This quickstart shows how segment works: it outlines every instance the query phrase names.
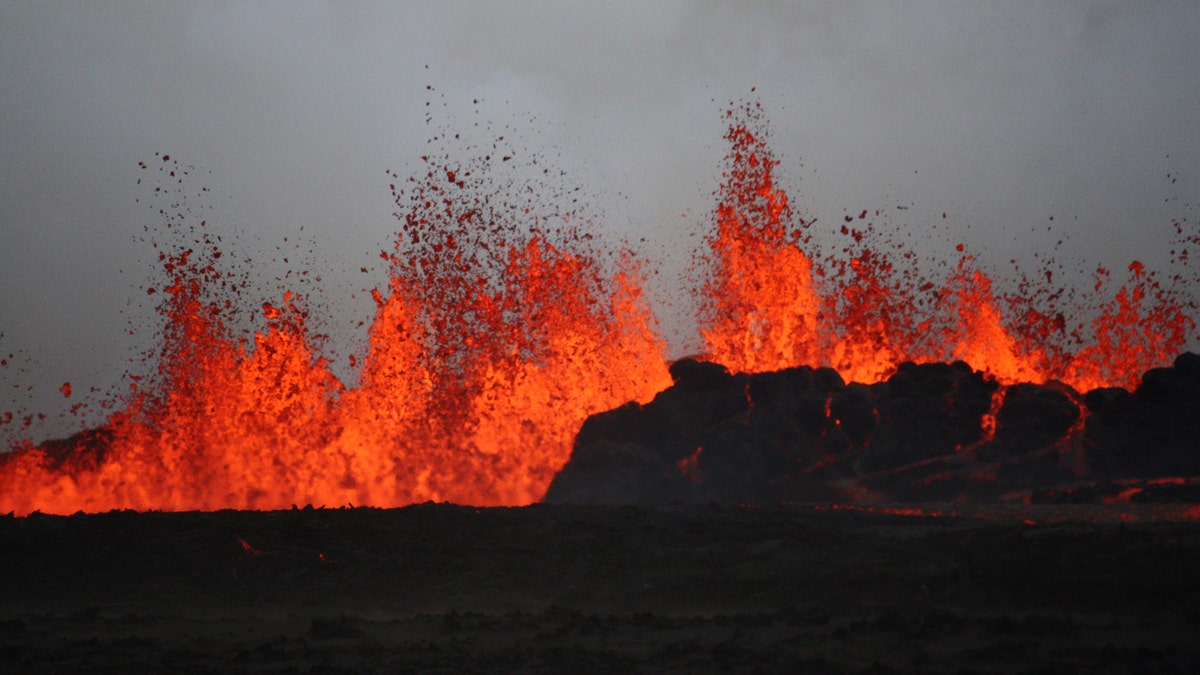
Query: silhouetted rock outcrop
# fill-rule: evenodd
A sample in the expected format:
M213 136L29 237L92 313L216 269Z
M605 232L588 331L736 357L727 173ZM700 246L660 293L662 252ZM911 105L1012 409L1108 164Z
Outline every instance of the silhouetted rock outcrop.
M833 369L801 367L758 374L731 374L721 365L684 358L671 366L675 384L646 405L632 404L588 418L577 438L572 458L552 483L545 498L547 502L617 503L825 501L1103 501L1190 501L1200 494L1193 477L1200 476L1200 355L1183 353L1171 367L1147 370L1137 390L1099 389L1082 395L1062 383L1001 385L965 363L902 364L888 380L874 385L846 384Z
M1178 356L1172 367L1152 369L1143 374L1140 386L1131 393L1108 389L1089 392L1086 401L1094 413L1087 426L1087 439L1093 465L1098 472L1113 478L1129 477L1144 478L1200 475L1200 354L1186 353Z

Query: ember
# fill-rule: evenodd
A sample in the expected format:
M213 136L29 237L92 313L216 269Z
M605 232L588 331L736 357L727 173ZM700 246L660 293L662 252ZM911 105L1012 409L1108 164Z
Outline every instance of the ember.
M632 252L610 252L592 241L587 214L538 201L560 194L547 185L512 181L513 154L423 157L423 171L406 180L389 173L400 226L394 246L381 254L391 272L387 287L373 291L376 307L365 350L351 360L359 381L344 384L313 345L306 296L292 289L261 305L262 326L249 341L232 329L241 290L218 263L224 253L201 221L188 241L159 249L167 283L148 290L165 320L154 380L135 385L127 402L100 427L66 440L24 446L0 460L0 512L140 510L280 509L297 504L397 506L430 500L477 505L522 505L542 500L554 480L563 499L695 498L749 501L768 499L1001 498L1004 484L1031 498L1043 477L1058 486L1103 464L1105 479L1162 479L1166 471L1194 469L1195 459L1162 457L1153 469L1135 455L1113 388L1123 387L1141 421L1156 425L1169 414L1148 385L1191 387L1193 360L1174 361L1195 339L1194 302L1177 276L1168 283L1136 261L1111 297L1112 273L1100 268L1089 299L1022 279L1015 294L998 294L976 256L960 245L961 259L942 280L919 270L914 252L884 240L868 211L845 216L843 249L826 255L776 179L768 129L760 107L752 102L727 110L729 151L706 248L697 258L700 332L708 364L680 360L668 374L666 349L642 289L640 263ZM1186 431L1162 431L1161 453L1188 446ZM1112 501L1131 501L1148 486L1122 483ZM671 424L644 420L645 411L667 411ZM164 154L155 164L174 179L177 166ZM1151 375L1174 362L1171 378ZM1026 459L1051 456L1033 470ZM581 489L578 480L610 482ZM1066 308L1094 308L1074 316Z

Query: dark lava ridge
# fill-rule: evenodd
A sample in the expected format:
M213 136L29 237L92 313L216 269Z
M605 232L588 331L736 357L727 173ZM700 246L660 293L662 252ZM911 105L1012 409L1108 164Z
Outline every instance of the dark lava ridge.
M888 380L872 385L845 382L832 368L799 367L757 374L732 374L720 364L682 358L670 367L674 384L645 405L634 403L589 417L578 434L570 461L551 483L545 502L598 504L835 502L1200 503L1200 354L1184 353L1169 367L1147 370L1134 392L1112 387L1081 393L1062 383L1003 385L965 363L902 364Z

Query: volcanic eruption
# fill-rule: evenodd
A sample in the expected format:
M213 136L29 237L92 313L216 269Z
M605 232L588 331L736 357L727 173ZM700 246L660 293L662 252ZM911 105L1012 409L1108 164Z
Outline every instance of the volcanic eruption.
M401 227L393 249L382 253L392 269L387 288L374 291L376 311L355 386L345 386L310 346L303 295L291 291L260 306L265 325L251 340L238 340L231 326L241 281L221 266L222 244L200 224L182 222L177 202L162 212L167 225L184 236L159 256L167 281L155 290L164 325L152 383L136 383L128 404L99 427L65 441L24 448L5 458L0 479L0 511L65 513L117 509L278 509L297 504L395 506L432 500L478 505L512 505L536 502L569 456L573 436L583 418L631 400L647 400L670 383L663 346L642 295L636 259L626 254L607 267L572 213L547 215L540 185L505 186L494 172L510 158L484 154L466 161L425 156L426 173L392 185ZM184 168L164 154L154 169L173 181Z
M157 248L166 283L151 289L164 323L152 378L137 384L105 423L67 439L20 447L0 459L0 512L140 510L279 509L298 504L396 506L431 500L484 506L559 501L730 500L1032 499L1041 490L1095 480L1184 481L1198 474L1197 430L1200 372L1195 356L1178 355L1196 341L1195 299L1182 275L1166 279L1135 260L1122 283L1100 267L1089 295L1054 287L1052 274L1018 281L1015 292L1000 295L976 255L959 246L961 259L942 276L923 269L918 253L889 239L867 210L844 217L841 249L826 253L777 182L767 123L759 103L747 101L726 110L729 149L711 223L694 263L703 356L671 364L643 288L642 261L634 252L597 241L590 232L593 215L565 204L548 168L495 147L421 158L421 170L407 178L389 171L399 228L393 248L380 253L390 272L387 286L373 291L376 308L353 384L342 382L312 344L305 294L293 289L260 304L261 327L250 340L236 335L232 318L247 307L206 222L185 222L170 207L162 212L173 240ZM162 154L144 168L175 180L180 164ZM1178 262L1197 239L1179 222ZM1157 445L1146 451L1146 429L1154 430ZM529 180L512 180L518 162Z

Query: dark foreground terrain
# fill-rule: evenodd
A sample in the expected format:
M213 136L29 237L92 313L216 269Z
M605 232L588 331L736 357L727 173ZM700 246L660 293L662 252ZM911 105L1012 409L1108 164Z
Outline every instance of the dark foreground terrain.
M993 506L941 512L938 507L866 508L685 506L656 508L543 505L506 510L425 504L396 510L353 509L199 513L112 513L99 515L0 517L0 668L6 671L315 672L1200 672L1200 524L1186 506Z

